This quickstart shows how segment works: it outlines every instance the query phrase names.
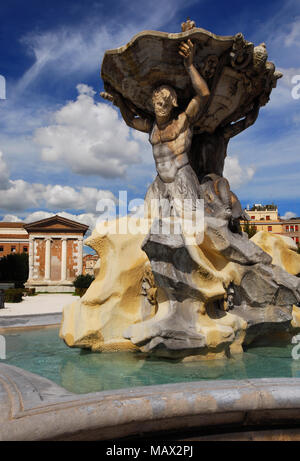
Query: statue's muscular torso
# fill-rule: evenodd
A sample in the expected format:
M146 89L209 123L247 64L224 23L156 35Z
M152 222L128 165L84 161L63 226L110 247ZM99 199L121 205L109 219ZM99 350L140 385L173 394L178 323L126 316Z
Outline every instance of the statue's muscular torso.
M149 139L153 147L153 154L155 161L157 171L161 179L165 182L173 182L176 174L179 169L189 163L187 154L190 150L192 139L192 129L185 111L176 118L178 119L173 119L163 128L159 129L156 122L155 122L151 131Z

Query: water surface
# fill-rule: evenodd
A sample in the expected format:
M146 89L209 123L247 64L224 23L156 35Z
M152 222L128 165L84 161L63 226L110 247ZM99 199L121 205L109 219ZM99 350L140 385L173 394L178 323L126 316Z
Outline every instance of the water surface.
M242 355L235 358L183 363L164 359L150 358L145 359L138 352L94 353L80 349L71 349L58 337L58 328L50 328L6 334L6 352L7 358L2 362L14 365L47 378L70 391L76 393L84 393L138 386L196 381L216 379L238 379L275 377L300 377L300 360L293 360L291 354L292 344L285 347L258 347L249 349Z

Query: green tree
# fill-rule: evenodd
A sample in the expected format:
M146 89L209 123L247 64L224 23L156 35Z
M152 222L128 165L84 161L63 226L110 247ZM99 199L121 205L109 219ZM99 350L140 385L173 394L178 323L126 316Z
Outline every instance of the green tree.
M0 261L0 282L14 282L18 285L21 286L27 281L28 277L29 266L28 261L28 254L24 253L20 254L14 253L1 258Z
M248 234L249 239L255 235L257 231L255 226L253 224L249 224L249 221L245 221L247 222L243 225L243 231Z

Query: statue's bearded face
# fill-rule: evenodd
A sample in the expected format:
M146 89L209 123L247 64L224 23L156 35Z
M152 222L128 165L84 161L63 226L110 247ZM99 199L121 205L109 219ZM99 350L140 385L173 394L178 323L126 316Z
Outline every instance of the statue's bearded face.
M177 106L177 101L176 94L174 90L166 86L162 86L154 91L152 97L152 101L155 113L157 116L164 117L169 116L173 108L173 107Z

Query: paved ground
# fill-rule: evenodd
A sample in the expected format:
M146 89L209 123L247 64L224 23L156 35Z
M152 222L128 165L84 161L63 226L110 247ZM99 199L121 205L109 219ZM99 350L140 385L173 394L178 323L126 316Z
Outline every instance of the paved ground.
M37 314L56 313L60 313L65 305L75 301L78 297L68 293L64 294L58 294L53 293L49 294L39 294L35 296L28 297L24 297L22 303L5 303L5 309L0 309L0 318L3 316L11 316L24 315Z

